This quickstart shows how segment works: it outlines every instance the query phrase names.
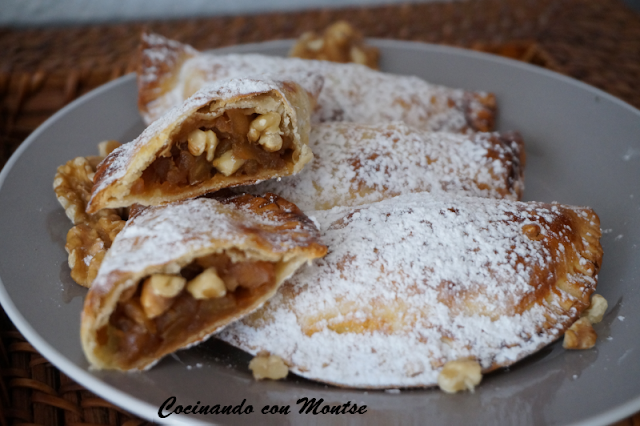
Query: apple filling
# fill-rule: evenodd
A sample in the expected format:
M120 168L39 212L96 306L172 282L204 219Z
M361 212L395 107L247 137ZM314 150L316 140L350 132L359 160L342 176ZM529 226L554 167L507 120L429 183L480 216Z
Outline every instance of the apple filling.
M98 330L98 345L119 357L114 361L126 369L136 368L135 362L149 356L155 357L172 351L183 344L185 336L196 336L218 321L226 318L251 303L256 293L266 292L275 285L277 263L264 261L249 260L237 254L231 257L225 252L198 258L180 270L179 274L154 274L144 278L136 285L122 293L107 325Z
M282 117L278 112L256 113L253 108L229 109L216 118L194 123L179 132L176 138L179 141L160 153L154 161L132 185L131 194L142 194L160 186L164 192L176 191L180 188L189 185L196 185L213 180L223 181L231 176L253 176L263 169L277 170L285 168L292 157L294 148L291 135L281 131Z

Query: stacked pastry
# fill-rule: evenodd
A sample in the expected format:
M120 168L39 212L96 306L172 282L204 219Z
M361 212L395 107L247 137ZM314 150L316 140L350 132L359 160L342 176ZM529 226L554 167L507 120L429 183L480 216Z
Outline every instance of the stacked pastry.
M496 103L492 95L434 86L419 79L382 73L361 65L292 58L201 53L188 46L154 35L144 36L138 77L140 110L150 125L137 139L114 150L94 169L80 158L60 168L54 186L74 223L95 230L94 235L69 248L72 269L80 258L100 266L97 274L78 274L91 284L82 319L82 341L88 359L96 368L146 369L162 356L219 332L218 337L261 358L262 366L279 362L301 376L346 387L390 388L439 385L449 392L474 387L483 373L511 364L569 332L575 347L591 345L594 338L589 322L599 317L591 301L602 256L598 218L591 209L552 204L518 202L523 192L524 145L518 133L492 133ZM98 224L101 218L133 205L126 224L108 236ZM219 190L235 187L235 194Z
M148 125L173 106L183 101L209 82L232 77L269 74L277 75L304 74L316 74L324 77L324 85L312 115L313 122L343 121L364 123L376 125L392 121L399 120L417 129L459 132L466 131L493 131L495 115L495 96L484 92L472 92L430 84L416 77L395 75L379 72L358 64L346 64L324 61L277 57L254 54L236 54L218 55L198 52L191 47L157 35L143 36L138 77L139 103L140 112ZM314 90L303 80L302 85L309 91Z
M201 341L228 324L255 310L274 294L277 288L303 264L326 253L326 246L320 243L317 228L296 206L273 194L196 198L223 188L297 173L313 157L308 145L311 108L314 94L307 93L294 81L263 78L230 79L208 86L152 124L135 140L112 150L94 169L95 159L78 158L60 167L54 182L56 193L75 225L69 233L67 244L72 275L79 283L90 286L84 308L81 329L82 344L88 359L94 367L126 370L148 368L166 354ZM118 209L131 207L126 223L119 215ZM316 85L321 84L321 79L311 76Z

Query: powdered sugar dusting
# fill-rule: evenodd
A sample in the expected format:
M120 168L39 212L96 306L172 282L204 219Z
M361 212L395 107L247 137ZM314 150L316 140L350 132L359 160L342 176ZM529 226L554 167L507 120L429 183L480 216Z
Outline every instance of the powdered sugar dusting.
M174 40L170 40L157 34L142 34L142 39L145 44L145 49L140 53L144 58L145 68L145 72L139 75L139 77L143 83L155 82L162 77L162 66L169 67L175 66L184 55L197 55L198 51L187 45L184 45Z
M280 182L268 181L244 189L255 193L274 192L294 203L304 211L327 209L336 206L361 205L397 195L412 192L437 192L485 197L517 199L522 190L522 170L519 163L520 148L516 145L503 144L495 134L476 134L472 136L452 133L415 131L400 121L386 125L374 126L349 123L324 123L313 125L310 136L310 146L314 154L314 160L301 172L296 175L283 178ZM510 176L515 176L515 181L510 180Z
M144 117L148 124L161 116L167 108L179 103L207 82L232 77L265 74L285 75L310 72L324 76L324 86L318 98L318 105L312 118L314 122L345 121L375 124L399 120L420 129L459 132L475 128L473 123L481 114L494 114L475 97L487 96L482 92L473 93L428 83L418 77L397 75L375 71L363 65L267 56L256 54L236 54L220 55L204 52L193 56L186 60L178 70L172 70L178 74L174 88L145 102ZM144 80L161 79L153 69L147 75L147 69L142 69L140 78ZM159 56L166 54L169 62L172 53L164 47L155 54ZM306 89L306 78L295 80Z
M576 314L575 308L566 313L556 304L547 307L544 299L534 295L554 284L547 281L580 237L560 230L566 206L558 206L553 213L550 205L475 198L441 197L423 193L402 196L358 208L337 208L312 213L320 223L329 252L326 257L301 270L260 310L221 333L219 337L252 353L265 350L283 357L298 375L327 382L359 387L433 386L444 363L466 357L478 359L484 369L510 364L556 339ZM527 224L538 224L542 234L561 242L556 247L546 239L533 240L524 235L522 227ZM570 278L584 284L587 294L594 290L595 280L589 276L575 275ZM560 291L562 300L576 300Z
M116 238L104 259L93 286L102 285L110 281L103 279L114 271L127 272L139 271L153 265L165 265L186 254L196 252L211 245L214 240L219 247L241 247L250 240L268 248L274 253L283 253L297 246L304 246L314 242L318 235L317 230L309 223L301 220L296 228L272 230L284 224L268 215L255 213L246 207L238 207L232 204L223 204L213 199L195 199L156 207L149 207L128 221Z

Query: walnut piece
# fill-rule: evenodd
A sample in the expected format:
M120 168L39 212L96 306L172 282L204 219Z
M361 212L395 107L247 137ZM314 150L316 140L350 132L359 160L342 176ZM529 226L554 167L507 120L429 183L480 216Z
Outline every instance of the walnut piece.
M256 380L266 379L277 380L285 378L288 374L288 368L282 359L278 356L263 352L261 352L249 362L249 369L251 369Z
M604 297L598 294L594 294L591 299L591 304L589 308L582 313L581 317L587 317L592 324L596 324L602 321L604 315L608 307L608 303Z
M169 305L168 301L179 294L185 286L187 280L181 276L164 274L153 274L144 281L141 293L141 304L147 314L148 317L152 318L159 315L165 311Z
M448 393L455 393L460 391L469 390L473 392L476 386L481 382L482 378L481 366L476 360L456 360L447 362L444 366L438 377L438 384L440 389Z
M70 275L75 282L85 287L90 287L91 282L94 280L106 251L104 244L97 231L86 224L78 224L69 230L65 247L68 253L68 263L71 270Z
M343 63L356 63L364 65L374 69L378 69L379 52L377 48L365 44L362 34L345 21L339 21L326 28L322 35L312 32L304 33L298 40L290 51L289 56L309 59L324 60Z
M188 151L194 156L198 156L202 154L205 150L206 138L206 134L203 130L195 129L189 133L187 138L188 146Z
M279 151L282 147L283 142L279 128L281 120L281 116L276 112L268 112L268 113L260 115L253 120L250 125L250 129L247 136L250 142L258 142L266 151L271 152Z
M140 299L140 303L145 314L148 318L152 319L164 313L170 307L173 302L173 298L181 292L185 285L186 279L182 277L178 276L162 274L155 274L145 280L143 284Z
M196 299L200 299L219 298L225 296L227 291L224 281L219 277L214 266L206 269L187 284L187 291Z
M111 245L115 237L121 230L124 226L125 222L115 213L115 217L109 218L105 217L98 221L91 221L87 223L82 223L71 228L67 235L67 241L64 247L69 255L68 260L72 279L77 283L85 287L90 287L96 275L104 256Z
M565 333L563 343L563 347L566 349L589 349L595 346L597 335L588 317L583 317L576 321Z
M85 212L85 208L90 196L93 183L92 179L95 171L84 157L78 157L57 168L58 169L54 178L53 187L57 198L64 209L66 214L74 225L88 221L88 216Z
M188 149L191 154L196 157L202 154L206 151L206 160L209 162L213 162L215 151L219 141L216 134L211 130L204 131L199 129L195 129L187 136Z
M234 173L244 164L246 160L238 158L234 155L232 150L230 150L221 155L221 156L213 161L213 166L220 172L226 176L229 176Z
M94 214L86 214L85 209L90 196L96 167L103 157L92 156L88 157L78 157L59 167L53 181L53 187L58 200L65 210L66 214L75 226L68 233L65 248L69 255L68 260L71 271L73 281L88 288L95 277L106 252L111 245L113 240L123 227L125 222L115 209L104 209ZM100 142L99 151L104 152L115 149L119 144L114 141Z

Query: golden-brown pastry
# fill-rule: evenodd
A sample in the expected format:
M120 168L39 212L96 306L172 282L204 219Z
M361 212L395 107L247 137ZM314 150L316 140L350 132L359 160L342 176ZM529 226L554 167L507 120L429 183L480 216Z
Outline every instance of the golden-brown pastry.
M303 264L326 253L326 247L318 242L318 231L309 219L294 205L272 194L261 197L245 195L221 200L203 198L159 206L137 209L113 243L86 298L82 316L81 335L83 349L92 366L103 369L131 370L148 368L165 355L203 340L222 327L253 311L273 295L284 280Z
M446 363L453 361L474 360L480 363L483 372L510 365L559 338L590 304L590 296L595 288L602 256L598 216L590 209L555 204L531 203L469 197L440 197L425 193L414 193L355 208L342 208L313 212L329 248L328 255L293 276L263 308L231 326L218 335L222 339L253 354L265 351L282 358L292 372L307 378L347 387L376 388L433 386Z
M415 131L400 121L389 124L376 126L351 123L324 123L313 125L310 135L310 146L314 153L314 159L302 172L277 181L271 180L243 189L254 193L274 192L293 202L304 211L329 209L335 206L354 206L378 201L398 195L413 192L447 193L494 198L520 199L523 189L525 155L524 144L518 134L478 133L470 135L440 132Z
M95 175L92 195L87 207L87 212L95 212L101 209L128 206L134 203L153 205L194 197L223 188L294 174L300 171L313 155L308 145L309 119L313 97L293 81L274 80L267 76L232 79L212 83L150 125L137 139L113 151L100 165ZM322 77L306 76L314 81L317 89L322 83Z
M352 62L367 66L373 69L378 69L379 52L377 48L367 45L364 40L362 34L345 21L339 21L326 28L321 35L311 31L301 35L289 52L289 56L305 59L325 60L334 62L347 63Z
M496 103L493 93L473 92L430 84L419 78L379 72L358 64L345 64L323 61L276 57L253 54L217 54L197 51L191 47L155 34L143 35L138 72L139 109L145 121L150 124L168 109L190 96L206 83L230 77L265 74L312 73L324 76L324 84L312 117L313 122L340 121L356 122L376 125L392 121L403 121L417 129L457 132L494 130ZM297 82L305 86L305 78L298 77Z

